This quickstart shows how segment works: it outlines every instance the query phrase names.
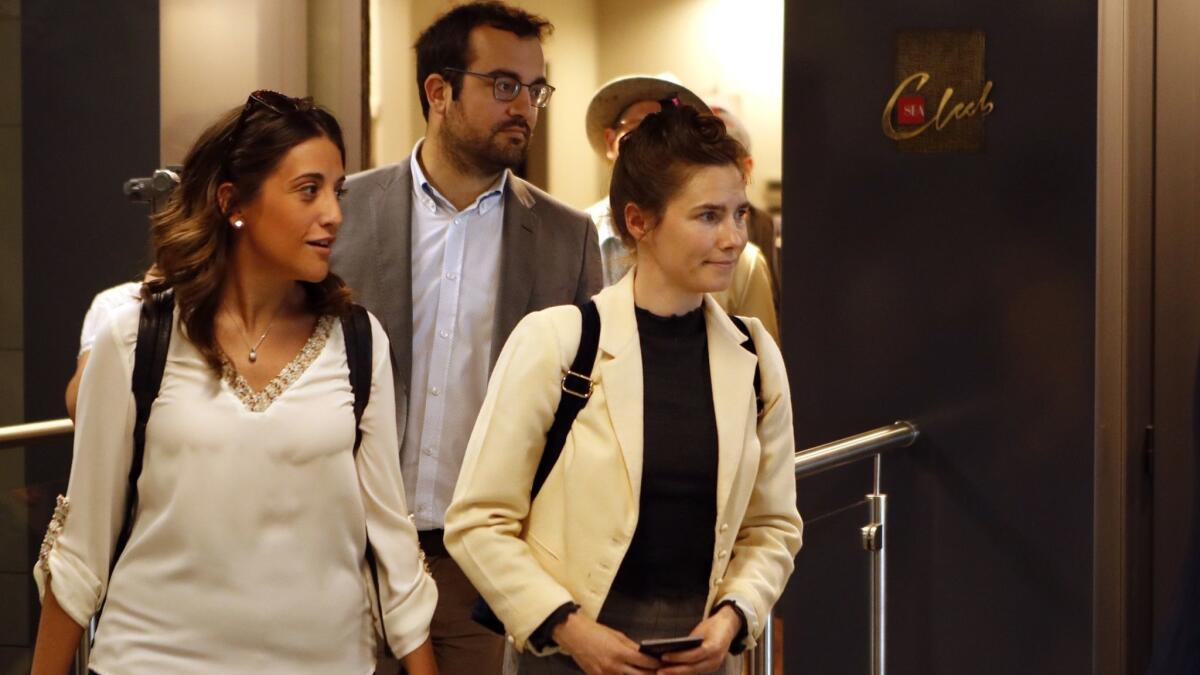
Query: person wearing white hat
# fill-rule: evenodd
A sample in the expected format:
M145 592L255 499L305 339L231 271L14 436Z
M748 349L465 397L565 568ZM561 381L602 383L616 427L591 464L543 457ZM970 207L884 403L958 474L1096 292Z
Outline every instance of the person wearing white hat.
M615 161L619 153L620 140L639 125L646 116L661 110L660 100L672 99L706 113L710 110L698 96L681 84L673 74L665 72L657 75L633 75L618 77L601 86L593 96L586 113L585 122L588 140L594 151L610 163ZM630 252L626 250L615 230L608 194L587 210L598 230L605 287L613 285L627 272L631 264Z
M601 86L594 95L587 109L585 122L588 140L594 151L611 163L619 156L621 140L649 115L661 111L661 100L672 100L681 105L689 105L704 113L711 113L709 106L668 72L657 75L633 75L616 78ZM763 250L749 242L737 263L730 288L713 296L728 313L757 317L778 344L779 338L778 324L772 278ZM631 267L632 257L616 232L608 194L586 210L597 227L605 286L615 285ZM732 136L748 148L747 139L730 132Z

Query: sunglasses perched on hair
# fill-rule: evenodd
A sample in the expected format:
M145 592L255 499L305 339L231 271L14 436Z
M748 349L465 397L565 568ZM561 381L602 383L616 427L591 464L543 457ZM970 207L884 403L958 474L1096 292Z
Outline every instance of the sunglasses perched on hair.
M258 90L251 93L248 97L229 137L228 143L231 149L235 146L251 114L255 108L260 106L282 116L298 112L306 112L313 109L314 103L312 97L295 98L270 90Z
M523 87L528 89L532 105L537 108L545 108L556 87L541 82L529 84L520 82L517 78L507 75L496 75L449 67L443 68L443 72L453 72L491 80L493 84L493 96L497 101L508 102L516 99Z

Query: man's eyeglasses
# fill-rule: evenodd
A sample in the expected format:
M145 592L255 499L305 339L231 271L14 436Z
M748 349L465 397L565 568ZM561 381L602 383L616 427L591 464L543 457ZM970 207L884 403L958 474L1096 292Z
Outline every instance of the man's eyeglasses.
M269 90L256 90L249 95L235 124L228 141L230 149L234 148L246 124L255 107L261 106L281 116L299 112L305 112L314 108L312 97L294 98L281 93Z
M544 83L525 84L510 75L496 75L471 71L455 68L444 68L443 72L452 72L469 75L492 80L493 86L493 95L496 100L506 102L516 99L523 87L528 89L532 105L537 108L545 108L555 89L552 85Z

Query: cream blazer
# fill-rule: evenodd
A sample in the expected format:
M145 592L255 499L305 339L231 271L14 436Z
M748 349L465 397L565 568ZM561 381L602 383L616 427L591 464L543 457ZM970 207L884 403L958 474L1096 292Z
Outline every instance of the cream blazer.
M558 461L530 509L530 488L560 396L561 377L574 358L580 339L580 311L574 306L554 307L527 315L514 329L498 360L468 446L453 500L445 517L445 543L450 553L506 626L511 643L524 650L531 634L558 606L573 600L589 618L597 618L637 526L643 450L643 370L634 307L632 273L594 297L602 323L591 399L576 419ZM731 598L746 615L749 647L762 632L762 621L785 587L801 544L802 522L796 507L792 419L788 384L780 350L758 320L748 319L759 357L742 347L744 336L710 296L704 302L719 452L715 536L706 613L717 603ZM758 361L765 407L761 420L756 419L753 379Z

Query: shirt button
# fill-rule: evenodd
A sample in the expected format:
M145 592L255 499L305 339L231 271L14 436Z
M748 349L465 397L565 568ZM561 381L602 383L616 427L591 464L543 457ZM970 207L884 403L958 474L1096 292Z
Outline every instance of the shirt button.
M447 273L445 274L445 278L452 281L457 279L457 275L456 274L451 272L452 273Z
M728 530L728 524L722 524L720 527L720 532L724 532Z
M431 396L432 395L436 397L440 395L441 391L438 387L435 386L430 389Z
M723 550L719 551L718 556L719 558L723 558L727 556L727 552L726 550Z
M424 455L428 456L432 456L434 450L430 447L425 447L422 451Z
M440 337L444 339L448 338L450 334L448 330L443 329L438 332Z

